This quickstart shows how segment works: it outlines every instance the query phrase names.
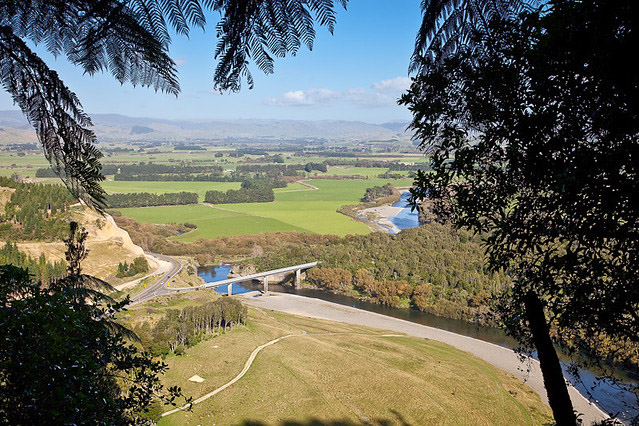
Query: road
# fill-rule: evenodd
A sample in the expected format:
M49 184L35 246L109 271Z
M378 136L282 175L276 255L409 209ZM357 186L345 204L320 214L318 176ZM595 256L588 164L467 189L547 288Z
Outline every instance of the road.
M169 256L153 253L147 253L150 255L160 260L168 262L171 264L171 268L163 274L161 278L148 288L132 298L129 306L145 301L151 298L168 294L181 290L179 289L171 289L166 285L182 270L183 264L178 260Z

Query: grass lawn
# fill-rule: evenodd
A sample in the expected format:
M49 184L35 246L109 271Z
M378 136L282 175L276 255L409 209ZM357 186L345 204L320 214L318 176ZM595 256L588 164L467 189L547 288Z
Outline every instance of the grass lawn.
M161 419L159 425L206 424L283 424L287 421L312 424L358 424L373 421L377 424L433 424L532 425L550 422L549 410L532 390L515 378L500 371L480 359L438 342L410 337L381 337L385 332L374 329L251 309L248 326L238 328L189 348L183 356L169 356L166 360L170 368L163 379L164 384L181 386L185 394L197 398L227 383L240 372L250 353L258 346L281 336L307 331L307 335L285 339L262 350L244 377L220 393L193 407L192 412L179 412ZM187 379L196 374L205 379L204 383L192 383Z
M230 189L240 189L241 182L178 182L174 181L164 182L134 181L105 181L101 186L109 193L124 193L143 192L161 194L175 192L194 192L198 194L200 203L204 201L205 193L210 190L226 191Z

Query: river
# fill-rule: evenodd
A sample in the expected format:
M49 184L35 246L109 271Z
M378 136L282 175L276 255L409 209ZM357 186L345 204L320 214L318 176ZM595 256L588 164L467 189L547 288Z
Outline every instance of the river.
M290 293L324 300L373 312L452 332L482 340L509 348L516 348L516 342L507 336L502 330L489 327L481 327L476 324L465 321L446 318L437 316L411 309L392 308L349 297L311 288L296 289L292 287L278 284L269 284L269 291ZM598 405L606 412L616 414L619 419L626 420L631 418L639 413L639 408L633 405L637 401L632 393L606 382L596 383L596 375L593 371L580 369L581 383L574 384L585 396L589 390ZM411 212L407 204L409 193L404 193L401 200L392 205L396 207L405 207L399 214L388 219L398 228L402 229L413 228L419 226L417 212ZM198 275L203 278L205 282L214 282L226 279L231 268L230 264L223 264L216 267L202 267L198 269ZM262 284L255 282L233 284L233 294L239 294L256 290L262 290ZM227 286L221 286L214 290L221 294L228 294ZM637 381L639 378L620 375L629 381ZM565 372L568 367L568 362L561 362Z
M418 227L419 225L419 216L417 210L413 211L408 206L408 199L411 193L407 192L401 193L401 199L397 202L392 205L394 207L405 207L400 213L393 217L390 217L389 220L400 230Z

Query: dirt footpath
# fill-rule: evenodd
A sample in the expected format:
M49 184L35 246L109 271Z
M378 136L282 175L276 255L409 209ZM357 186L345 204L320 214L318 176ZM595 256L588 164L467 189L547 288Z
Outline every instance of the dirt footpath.
M236 296L252 306L308 317L323 319L404 333L408 335L440 341L463 351L468 352L486 361L500 369L521 379L537 393L546 404L548 403L541 372L538 361L534 360L529 364L520 362L518 357L512 350L490 343L446 331L367 311L312 298L289 294L279 293L270 293L267 297L258 292L251 292ZM569 390L574 407L578 412L583 413L582 419L584 424L588 425L596 421L600 421L608 417L598 407L591 403L574 388L570 386Z

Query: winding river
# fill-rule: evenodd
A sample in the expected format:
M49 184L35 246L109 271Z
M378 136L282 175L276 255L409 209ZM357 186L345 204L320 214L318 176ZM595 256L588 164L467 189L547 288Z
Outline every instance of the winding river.
M476 324L461 320L450 319L421 312L416 310L386 307L354 298L336 294L321 290L305 288L301 289L295 289L290 286L275 284L269 284L269 291L290 293L324 300L414 322L482 340L509 348L516 348L516 342L507 336L502 330L489 327L481 327ZM600 382L597 386L594 372L589 370L580 370L581 383L575 383L575 387L580 390L586 396L589 391L599 406L606 412L615 414L619 419L626 420L639 413L639 408L632 405L637 402L631 393L607 382ZM405 207L397 216L388 219L400 230L419 226L417 212L411 212L406 204L409 193L404 193L401 200L392 206L397 207ZM198 269L198 274L206 282L216 282L227 278L231 268L229 264L203 267ZM262 290L262 284L255 282L233 284L233 295L256 290ZM215 289L219 294L227 294L228 290L224 285ZM639 378L620 374L626 381L637 381ZM566 372L568 366L567 361L561 363Z

